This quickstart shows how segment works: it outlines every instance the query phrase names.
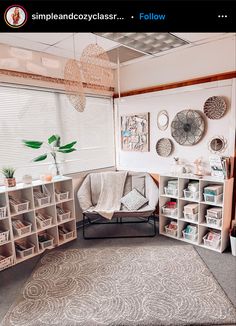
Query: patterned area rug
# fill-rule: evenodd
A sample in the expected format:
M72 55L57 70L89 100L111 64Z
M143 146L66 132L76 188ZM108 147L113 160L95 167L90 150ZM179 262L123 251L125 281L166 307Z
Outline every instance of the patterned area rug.
M28 325L35 326L53 325L57 326L130 325L217 325L236 325L236 313L233 306L197 253L191 246L177 246L175 247L136 247L132 248L124 247L118 248L74 249L62 251L53 251L45 255L25 286L20 297L10 310L5 317L2 325L7 326L13 325L18 326Z

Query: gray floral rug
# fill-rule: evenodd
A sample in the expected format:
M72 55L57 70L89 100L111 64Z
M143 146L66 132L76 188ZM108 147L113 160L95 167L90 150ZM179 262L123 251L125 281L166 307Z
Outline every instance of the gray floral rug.
M21 295L4 318L2 325L7 326L24 326L29 325L36 326L53 325L57 326L130 325L142 326L147 325L236 325L236 313L233 306L219 285L192 246L160 247L154 247L75 249L60 251L51 251L43 257L24 288Z

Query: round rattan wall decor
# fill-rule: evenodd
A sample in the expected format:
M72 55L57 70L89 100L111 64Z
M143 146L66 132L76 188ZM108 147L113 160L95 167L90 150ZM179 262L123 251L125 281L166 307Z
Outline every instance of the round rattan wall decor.
M173 150L173 144L171 140L167 138L162 138L158 140L156 144L156 151L159 156L166 157L170 156Z
M197 144L200 141L203 136L205 128L205 123L203 118L201 114L194 110L184 110L179 112L178 112L174 118L171 124L171 134L172 136L178 144L186 146L189 146Z
M160 130L164 131L165 130L168 128L169 120L168 112L165 110L163 110L159 112L157 116L157 125L159 129Z
M205 103L203 109L206 116L210 119L220 119L225 113L227 109L227 106L225 101L223 97L218 96L214 96L209 98L208 98Z

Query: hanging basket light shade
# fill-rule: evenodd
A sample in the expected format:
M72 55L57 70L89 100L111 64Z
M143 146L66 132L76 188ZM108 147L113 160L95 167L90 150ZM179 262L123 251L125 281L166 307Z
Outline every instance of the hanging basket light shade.
M80 112L83 112L85 108L86 104L86 98L84 93L82 80L81 77L81 73L80 68L76 60L72 59L70 59L66 62L64 70L64 81L65 91L68 98L70 102L75 109Z
M112 65L106 52L103 48L96 44L89 44L83 51L80 59L84 81L86 84L87 88L91 89L97 93L103 94L107 91L111 91L114 86L114 78L113 74Z

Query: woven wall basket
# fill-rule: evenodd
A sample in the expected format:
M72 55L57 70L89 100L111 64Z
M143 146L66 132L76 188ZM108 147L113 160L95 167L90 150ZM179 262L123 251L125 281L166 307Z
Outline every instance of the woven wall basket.
M64 76L65 82L64 80L65 91L68 98L70 102L75 109L80 112L83 112L85 108L86 104L86 99L83 88L83 84L81 79L81 75L80 68L76 60L72 59L71 59L66 62L66 64L64 70Z
M222 97L218 96L214 96L207 99L204 105L204 109L203 109L206 116L210 119L220 119L225 113L227 109L227 106L225 101Z
M194 110L185 110L178 112L174 118L171 124L171 134L175 141L181 145L189 146L196 144L200 141L203 136L205 128L205 123L203 118L201 114Z
M167 138L162 138L158 140L156 144L156 151L159 156L166 157L170 156L173 150L173 144L171 140Z

